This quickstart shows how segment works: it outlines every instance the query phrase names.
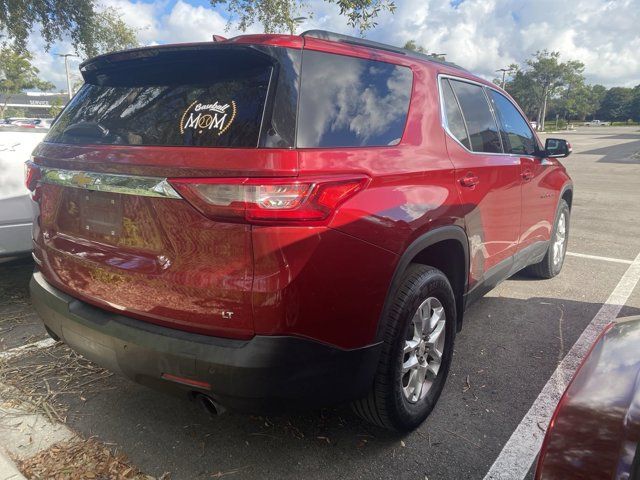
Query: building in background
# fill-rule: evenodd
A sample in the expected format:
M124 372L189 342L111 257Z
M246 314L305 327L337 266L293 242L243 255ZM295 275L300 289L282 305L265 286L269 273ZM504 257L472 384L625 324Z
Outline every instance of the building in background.
M55 115L51 115L52 107L57 107L60 109L68 102L68 96L66 92L56 93L34 92L25 92L27 93L11 94L4 96L0 95L0 105L4 106L6 101L6 106L5 110L14 111L18 110L25 113L21 116L32 118L49 118Z

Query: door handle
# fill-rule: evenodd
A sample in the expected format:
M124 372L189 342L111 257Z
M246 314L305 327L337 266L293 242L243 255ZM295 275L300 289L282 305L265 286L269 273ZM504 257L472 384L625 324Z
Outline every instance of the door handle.
M530 181L534 177L534 173L530 170L524 170L521 175L524 180L526 181Z
M462 178L460 180L461 185L467 187L472 188L476 186L479 182L479 178L475 175L473 173L469 173Z

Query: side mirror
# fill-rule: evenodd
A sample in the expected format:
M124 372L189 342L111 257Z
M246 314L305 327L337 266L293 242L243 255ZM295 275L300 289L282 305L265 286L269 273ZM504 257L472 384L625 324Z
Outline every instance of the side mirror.
M569 156L572 152L572 148L570 143L563 139L547 138L545 144L545 149L543 153L545 157L556 158L564 158Z

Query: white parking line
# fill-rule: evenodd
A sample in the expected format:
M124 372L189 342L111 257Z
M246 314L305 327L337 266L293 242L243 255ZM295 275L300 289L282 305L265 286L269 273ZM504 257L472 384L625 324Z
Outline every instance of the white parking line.
M633 263L633 260L620 259L616 258L607 257L584 254L573 252L566 252L566 255L576 257L588 259L598 260L616 263L628 264L629 265Z
M512 434L486 475L485 480L496 479L520 480L525 478L539 451L550 419L561 396L584 356L603 328L617 316L631 294L640 279L640 254L638 254L606 301L558 366L525 416Z
M31 351L50 347L56 343L56 341L50 338L46 338L37 342L20 346L0 353L0 360L7 360L22 355Z

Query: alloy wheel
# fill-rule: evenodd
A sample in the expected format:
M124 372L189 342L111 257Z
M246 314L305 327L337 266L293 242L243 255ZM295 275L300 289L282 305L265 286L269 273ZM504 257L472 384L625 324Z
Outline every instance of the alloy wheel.
M564 252L566 240L566 216L564 212L559 216L553 247L553 260L554 266L558 266L562 261L564 256Z
M402 389L406 399L411 403L415 403L426 396L437 376L440 369L445 342L445 327L446 317L444 309L440 301L434 297L429 297L421 303L411 320L404 346L404 350L401 381Z

